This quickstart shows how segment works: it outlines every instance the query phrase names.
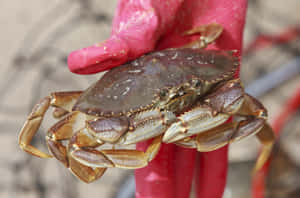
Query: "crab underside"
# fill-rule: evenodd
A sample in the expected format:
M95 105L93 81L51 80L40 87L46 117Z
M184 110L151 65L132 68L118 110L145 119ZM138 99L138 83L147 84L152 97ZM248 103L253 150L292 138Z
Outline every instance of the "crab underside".
M212 151L232 142L255 134L264 146L255 168L256 170L262 166L268 157L272 147L274 139L273 131L266 121L268 113L261 103L251 96L245 93L240 80L233 78L238 67L238 59L234 57L232 52L198 49L204 47L218 37L223 30L218 24L212 24L194 29L186 34L202 33L201 39L179 49L169 49L151 53L107 72L101 79L85 91L61 92L55 92L41 100L33 109L22 129L19 138L19 144L22 149L31 154L42 158L55 157L67 167L82 181L91 182L101 177L107 168L114 167L132 169L144 167L155 157L159 150L161 143L174 143L180 146L196 149L201 152ZM53 117L61 119L47 131L46 140L49 149L52 155L46 154L31 145L31 141L38 129L49 106L55 107ZM145 152L128 148L128 146L152 138L152 142ZM226 122L231 116L232 122ZM197 49L192 49L195 45Z

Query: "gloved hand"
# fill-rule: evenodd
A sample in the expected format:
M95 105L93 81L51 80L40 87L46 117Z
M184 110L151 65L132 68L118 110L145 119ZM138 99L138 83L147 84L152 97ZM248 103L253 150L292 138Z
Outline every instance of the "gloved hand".
M200 0L196 1L192 0L119 0L116 13L113 24L111 36L108 40L83 49L72 52L68 59L68 65L70 70L75 73L82 74L90 74L107 70L154 50L180 46L197 38L197 36L183 36L183 32L198 26L215 22L223 26L224 31L214 44L208 47L212 48L226 50L237 50L240 55L242 44L242 37L247 4L247 0L237 0L233 1L223 0ZM189 194L194 173L196 153L194 150L181 148L174 145L167 145L163 144L158 155L147 167L136 170L136 198L148 198L152 197L159 198L189 197ZM227 168L227 147L220 148L222 149L207 153L201 153L196 168L196 182L197 197L206 198L221 198L225 187ZM137 144L137 149L144 150L148 146L147 142Z

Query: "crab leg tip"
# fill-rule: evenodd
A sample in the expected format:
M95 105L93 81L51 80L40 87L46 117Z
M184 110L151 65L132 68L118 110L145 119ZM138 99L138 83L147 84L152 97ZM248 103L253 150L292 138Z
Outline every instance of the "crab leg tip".
M44 158L52 158L53 156L39 150L32 146L24 144L25 143L19 143L19 147L26 152L37 157Z

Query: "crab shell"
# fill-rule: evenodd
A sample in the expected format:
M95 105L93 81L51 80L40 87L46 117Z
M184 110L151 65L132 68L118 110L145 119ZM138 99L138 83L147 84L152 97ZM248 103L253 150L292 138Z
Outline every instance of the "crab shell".
M123 115L128 115L155 107L179 112L183 107L176 107L167 105L172 99L185 92L194 91L198 97L204 94L219 82L228 80L233 78L239 64L237 58L233 56L231 52L210 50L192 49L172 49L151 53L129 63L113 69L108 72L98 81L84 92L73 107L73 111L80 111L90 115L109 117L113 117ZM195 101L189 101L184 106L191 106Z

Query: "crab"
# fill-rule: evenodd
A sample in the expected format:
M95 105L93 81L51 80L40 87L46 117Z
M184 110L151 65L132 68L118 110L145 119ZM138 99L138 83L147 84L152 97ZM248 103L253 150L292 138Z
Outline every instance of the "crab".
M267 123L267 111L262 104L253 97L244 92L243 86L239 78L234 78L239 65L239 60L234 55L234 51L205 50L206 45L214 41L222 33L222 27L216 23L196 28L185 33L188 34L201 33L200 39L180 48L174 48L150 53L107 72L95 83L85 91L55 92L46 97L36 104L20 132L19 139L19 145L25 151L33 155L43 158L48 158L53 156L67 167L76 176L84 182L91 182L101 177L107 168L115 167L119 168L134 169L146 166L157 154L162 143L173 143L184 147L196 149L201 152L213 151L227 144L255 134L263 144L264 148L255 167L260 168L268 157L274 140L273 131ZM55 109L52 115L60 120L49 129L46 136L46 141L51 155L43 152L31 145L31 140L37 132L47 110L52 105ZM130 149L126 146L152 139L150 146L144 151ZM226 122L231 116L233 121Z

